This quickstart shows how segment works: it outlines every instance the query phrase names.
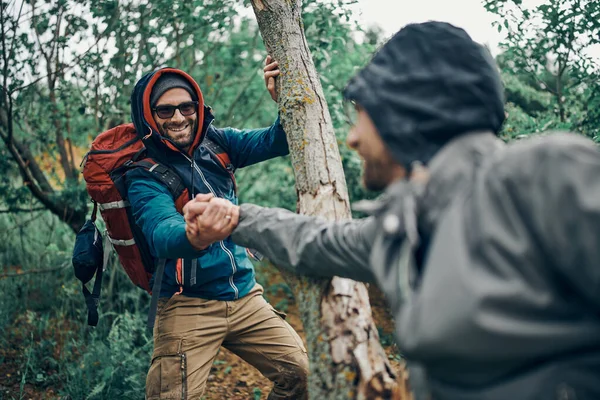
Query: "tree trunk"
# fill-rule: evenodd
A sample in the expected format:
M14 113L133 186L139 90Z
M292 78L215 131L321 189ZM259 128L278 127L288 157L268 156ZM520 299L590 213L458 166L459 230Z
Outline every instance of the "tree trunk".
M281 73L278 82L280 120L288 137L298 196L298 211L303 214L320 216L335 220L351 218L348 196L342 165L330 116L321 86L303 32L300 0L251 0L267 50L278 63ZM364 284L336 277L330 280L322 280L285 275L299 305L307 341L310 362L309 395L311 399L355 399L400 398L394 375L379 341L378 332L372 318L367 290Z

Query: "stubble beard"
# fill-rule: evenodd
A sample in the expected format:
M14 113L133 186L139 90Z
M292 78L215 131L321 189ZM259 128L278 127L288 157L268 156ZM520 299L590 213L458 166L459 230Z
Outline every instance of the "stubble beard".
M375 191L377 192L385 190L390 183L391 179L391 166L387 166L377 162L373 164L366 162L364 164L363 176L362 177L365 188L371 191Z
M159 128L161 135L168 138L178 147L182 149L187 149L193 143L197 129L197 125L198 123L197 119L192 121L192 120L187 119L182 125L188 124L192 128L186 136L176 137L170 136L168 132L169 127L173 127L177 125L170 123L166 123L162 124Z

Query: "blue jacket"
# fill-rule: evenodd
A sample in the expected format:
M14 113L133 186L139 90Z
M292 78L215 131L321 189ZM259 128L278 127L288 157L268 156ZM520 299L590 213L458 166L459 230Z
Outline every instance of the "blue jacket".
M190 199L198 193L210 193L238 204L233 175L234 170L275 157L289 154L287 139L278 118L271 127L253 130L221 129L212 126L213 117L209 108L204 106L201 90L193 78L179 70L164 68L144 76L137 84L131 98L133 120L137 133L142 138L151 158L175 171L182 180ZM169 297L181 290L184 295L219 300L234 300L245 296L255 284L255 276L253 266L247 256L245 248L235 245L229 237L220 242L214 243L205 250L196 251L186 238L184 217L176 210L175 200L166 186L146 170L139 168L127 173L128 198L135 221L147 240L152 256L156 259L167 258L160 297ZM198 126L194 142L187 153L179 149L167 138L160 135L152 117L148 98L154 84L163 72L177 72L189 80L197 91L199 101ZM229 156L231 164L225 169L213 152L208 150L202 141L206 137L219 144Z

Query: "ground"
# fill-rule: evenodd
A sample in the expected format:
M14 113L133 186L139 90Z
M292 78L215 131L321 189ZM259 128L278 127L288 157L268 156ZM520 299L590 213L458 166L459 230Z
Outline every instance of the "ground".
M222 348L217 357L212 368L208 381L204 399L209 400L231 400L266 399L272 384L255 369L235 355ZM21 377L15 372L21 369L18 364L23 362L24 343L27 339L27 318L24 316L17 319L11 329L17 329L18 334L12 336L14 341L11 345L0 348L0 400L19 399L19 394L23 392L23 400L61 399L57 394L59 388L51 388L41 389L27 382L21 390ZM393 324L382 296L378 290L372 287L369 291L375 321L379 329L382 343L392 366L397 375L401 375L401 364L397 349L393 341ZM290 300L279 275L273 270L265 274L266 278L263 283L267 300L277 308L287 313L287 320L304 340L304 333L296 304ZM70 329L67 322L57 322L59 328L54 333L56 342L60 342L60 329ZM57 373L49 368L48 374Z

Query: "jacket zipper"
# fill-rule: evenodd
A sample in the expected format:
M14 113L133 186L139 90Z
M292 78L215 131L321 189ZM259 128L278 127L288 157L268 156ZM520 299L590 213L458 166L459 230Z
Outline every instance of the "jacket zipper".
M224 241L220 241L219 244L222 250L229 256L232 268L232 274L229 278L229 283L234 291L234 298L238 300L239 294L239 289L234 285L233 277L237 270L234 257L230 250L224 245ZM186 154L183 155L190 161L192 166L199 174L203 182L208 188L213 195L213 196L218 197L214 190L208 182L203 173L194 160L189 158ZM192 176L192 182L193 180L193 174Z
M223 251L229 256L232 268L232 274L229 278L229 283L234 291L234 299L239 299L239 289L235 285L233 279L234 274L236 273L237 269L234 257L230 250L224 245L224 241L220 241L219 244ZM180 152L191 164L192 170L191 180L193 186L194 180L193 175L193 171L195 168L198 172L202 180L211 192L213 196L218 197L215 192L206 179L203 173L197 165L194 160L189 158L186 153ZM183 280L183 273L184 267L183 263L184 261L182 258L182 282ZM152 131L149 125L145 122L146 125L149 129L151 135ZM212 123L212 119L208 125L209 127ZM192 193L192 199L196 196ZM195 189L192 186L192 191ZM183 282L180 283L183 285Z

